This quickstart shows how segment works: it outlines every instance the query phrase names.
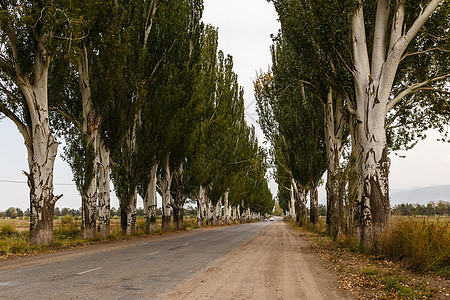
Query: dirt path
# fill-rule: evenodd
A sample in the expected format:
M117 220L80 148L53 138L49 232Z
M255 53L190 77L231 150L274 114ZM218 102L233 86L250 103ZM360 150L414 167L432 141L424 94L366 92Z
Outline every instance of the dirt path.
M282 221L278 221L262 231L259 235L230 253L217 263L205 270L198 276L190 280L170 293L163 295L162 299L354 299L350 295L339 289L333 272L328 270L307 241Z

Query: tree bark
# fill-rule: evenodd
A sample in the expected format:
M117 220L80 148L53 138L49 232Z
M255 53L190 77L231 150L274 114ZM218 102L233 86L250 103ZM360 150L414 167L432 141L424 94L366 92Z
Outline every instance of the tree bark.
M171 230L171 197L170 193L172 177L170 172L169 159L169 154L167 154L164 164L162 172L162 177L159 184L161 188L162 204L162 230Z
M63 195L57 196L53 195L53 173L54 163L57 153L58 144L50 130L48 111L48 72L50 60L44 48L42 36L37 36L38 44L35 54L34 77L34 81L32 85L27 75L22 76L19 71L14 80L24 96L26 101L30 122L25 128L19 128L24 138L28 154L29 173L23 172L28 178L28 185L30 189L30 244L34 246L49 245L53 243L53 217L55 202Z
M205 193L204 189L202 185L200 185L199 190L199 194L197 200L197 223L198 227L202 227L204 226L204 222L205 202Z
M83 117L83 132L86 138L85 145L85 150L84 183L81 189L82 203L82 234L83 238L94 238L96 235L96 219L97 197L97 148L98 144L97 139L98 135L99 119L93 104L92 99L89 77L89 66L87 50L85 46L81 48L82 54L79 63L79 76L81 93Z
M296 183L294 179L292 177L291 180L290 198L289 205L289 217L290 219L295 221L296 219L296 198L297 196L295 190L296 192Z
M184 214L184 206L185 200L183 182L183 163L181 163L178 169L174 173L175 180L176 186L176 193L172 203L174 223L174 228L177 230L184 230L184 224L183 220Z
M226 224L230 224L231 218L231 211L229 205L229 200L228 198L229 194L229 190L228 188L224 194L224 223Z
M311 186L310 191L310 223L315 226L316 224L317 226L319 222L319 218L318 199L318 190L317 186Z
M343 218L343 212L340 208L342 207L343 195L340 188L341 184L339 183L343 180L339 173L339 167L342 149L342 145L345 119L344 118L342 97L337 96L334 106L333 93L331 87L324 106L325 139L326 141L327 165L327 180L326 185L327 201L326 232L334 238L342 234L342 228L344 223Z
M103 140L100 135L100 132L97 133L99 134L98 141L99 144L98 149L99 153L98 158L98 172L99 176L98 199L98 208L99 212L98 225L98 233L100 237L107 238L110 234L110 153Z
M146 233L152 232L156 232L156 209L157 205L156 190L157 173L158 167L158 163L155 163L152 168L150 172L147 186L144 192L144 196L143 201L144 207L145 229Z
M221 225L221 221L222 221L221 217L221 213L222 199L219 199L215 206L214 217L214 225Z
M127 235L131 235L136 233L136 225L137 209L136 204L137 206L137 188L134 188L134 192L129 194L131 194L129 199L127 199L126 203L122 202L121 205L121 224L123 233Z
M303 226L307 224L307 219L306 198L306 189L294 180L294 193L296 200L297 207L296 222L301 226Z

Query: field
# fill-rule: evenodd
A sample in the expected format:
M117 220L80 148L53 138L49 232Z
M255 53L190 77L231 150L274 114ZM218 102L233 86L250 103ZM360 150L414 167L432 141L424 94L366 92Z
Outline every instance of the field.
M25 218L7 219L0 219L0 256L25 255L39 252L52 251L59 249L78 247L83 247L92 243L102 242L99 237L89 240L81 238L81 219L69 216L54 218L54 243L52 246L40 247L31 247L29 244L29 220ZM145 236L145 229L143 217L138 217L136 227L136 234L130 237L122 234L120 227L120 218L115 217L111 219L111 235L104 240L116 240L127 239L139 236ZM184 222L186 230L197 228L196 218L186 218ZM151 235L156 235L165 233L161 229L161 218L157 218L157 231Z

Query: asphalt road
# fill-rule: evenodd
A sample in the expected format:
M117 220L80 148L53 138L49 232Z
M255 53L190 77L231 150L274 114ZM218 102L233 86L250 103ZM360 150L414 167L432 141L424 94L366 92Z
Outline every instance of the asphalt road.
M271 223L260 222L234 226L195 231L157 238L141 239L137 241L125 242L54 254L13 261L0 262L0 299L158 299L161 294L173 289L217 261L236 247L253 238Z

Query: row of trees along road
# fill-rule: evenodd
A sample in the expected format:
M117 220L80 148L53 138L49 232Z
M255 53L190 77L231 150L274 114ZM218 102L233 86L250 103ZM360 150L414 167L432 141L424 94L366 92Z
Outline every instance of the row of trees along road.
M207 216L210 223L217 220L224 202L226 221L243 213L247 215L270 212L274 203L266 182L266 154L258 147L253 128L248 127L244 119L243 89L238 86L232 58L217 50L218 34L216 29L201 22L203 4L202 0L96 1L1 1L0 6L0 58L1 82L0 112L14 122L24 139L28 154L29 171L25 172L30 190L30 242L34 245L49 245L53 239L53 214L56 201L61 197L53 194L53 168L58 146L57 138L65 141L63 157L70 164L82 201L82 231L85 238L110 235L110 176L120 203L122 231L131 235L136 229L136 205L138 193L143 197L147 230L156 229L156 192L161 195L163 202L163 228L169 228L172 210L175 229L183 228L183 205L187 199L198 201L198 218L200 225Z
M273 69L259 76L255 83L261 125L266 136L272 145L272 154L276 167L276 178L280 187L278 197L285 210L292 216L296 213L298 221L305 221L305 190L311 190L311 222L316 224L316 186L325 170L327 171L327 232L335 237L347 230L354 233L365 245L373 245L377 236L389 223L390 210L388 177L390 164L389 153L399 149L410 149L424 136L425 129L434 128L440 130L445 140L450 110L448 99L450 58L449 54L449 2L441 0L415 1L401 1L323 0L317 1L271 0L279 16L281 28L272 45Z

